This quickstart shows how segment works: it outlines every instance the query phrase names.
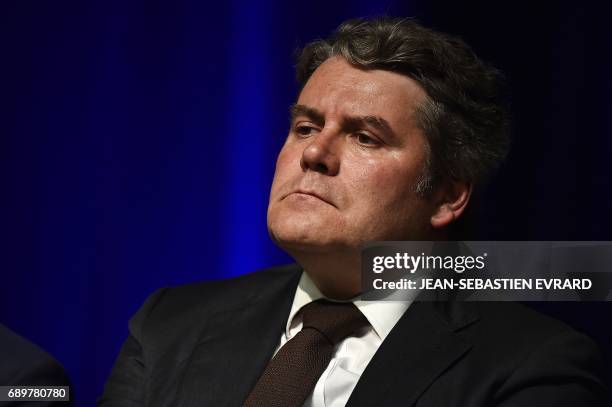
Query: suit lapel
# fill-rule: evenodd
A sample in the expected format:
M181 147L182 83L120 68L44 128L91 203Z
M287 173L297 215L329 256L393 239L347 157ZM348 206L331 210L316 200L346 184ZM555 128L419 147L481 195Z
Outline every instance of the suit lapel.
M364 371L347 404L352 407L377 405L392 406L398 405L407 406L413 405L426 388L455 361L470 350L471 344L462 339L456 332L477 319L476 315L470 312L470 306L466 303L450 303L414 302L406 312L382 344ZM447 308L440 309L443 305Z
M296 272L287 279L261 288L255 299L244 299L217 312L206 320L201 336L193 351L182 382L177 405L184 406L236 406L241 404L257 381L270 359L279 341L287 320L300 273Z

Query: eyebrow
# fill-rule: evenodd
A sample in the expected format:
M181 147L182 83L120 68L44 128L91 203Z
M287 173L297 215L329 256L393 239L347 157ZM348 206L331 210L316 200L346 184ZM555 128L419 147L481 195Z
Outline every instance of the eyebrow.
M369 125L391 136L395 136L395 135L388 122L380 116L366 115L364 116L352 116L344 119L344 124L352 128L362 127L364 125ZM322 127L325 121L324 114L316 109L305 105L293 104L290 108L290 113L292 122L297 116L304 116L310 119L317 125Z
M303 105L293 104L290 108L290 114L292 122L294 121L296 117L301 116L305 116L311 120L317 125L322 127L325 121L323 113L314 108Z

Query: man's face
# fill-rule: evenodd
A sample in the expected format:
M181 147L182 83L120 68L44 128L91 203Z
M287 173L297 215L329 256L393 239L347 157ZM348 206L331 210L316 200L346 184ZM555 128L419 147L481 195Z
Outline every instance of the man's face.
M273 239L282 247L289 251L293 250L321 252L338 250L355 249L362 243L373 240L403 240L424 238L432 212L432 204L414 191L425 169L427 154L426 141L413 116L414 110L426 96L424 91L413 79L388 71L358 69L338 56L327 60L315 71L304 87L296 104L292 109L292 122L288 137L278 156L268 210L268 228Z

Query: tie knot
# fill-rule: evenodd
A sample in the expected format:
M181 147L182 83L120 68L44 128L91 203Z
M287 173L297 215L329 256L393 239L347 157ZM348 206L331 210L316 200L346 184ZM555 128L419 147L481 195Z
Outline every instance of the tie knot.
M322 299L307 304L302 310L303 328L311 328L317 330L329 340L333 346L369 323L366 319L353 303L333 302Z

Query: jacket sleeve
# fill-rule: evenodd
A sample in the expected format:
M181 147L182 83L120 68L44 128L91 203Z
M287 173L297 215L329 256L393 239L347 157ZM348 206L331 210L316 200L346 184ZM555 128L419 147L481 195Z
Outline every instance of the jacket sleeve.
M602 374L603 369L598 348L588 337L574 332L564 332L547 341L529 354L520 364L498 394L496 405L502 407L535 406L576 407L602 407L607 406L608 390L602 380Z
M103 394L98 400L98 407L135 407L145 406L145 386L147 374L147 362L144 357L143 346L143 328L146 323L147 318L169 288L162 288L151 295L133 317L129 320L129 334L121 349L110 375L105 385Z

